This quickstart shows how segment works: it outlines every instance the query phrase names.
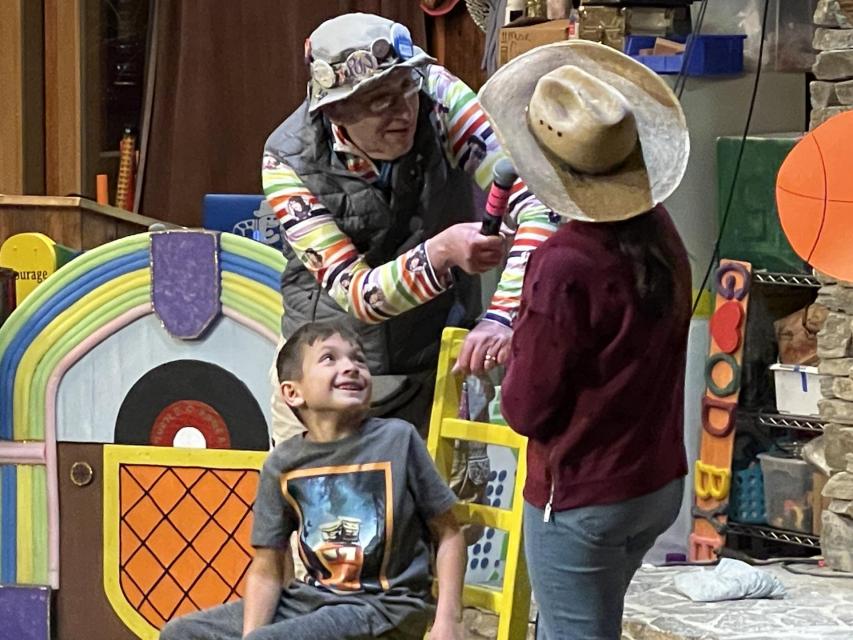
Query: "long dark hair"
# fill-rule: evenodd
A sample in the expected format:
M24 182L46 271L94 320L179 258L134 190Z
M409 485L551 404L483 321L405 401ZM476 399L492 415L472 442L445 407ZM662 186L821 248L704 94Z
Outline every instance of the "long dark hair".
M665 231L654 213L650 212L623 221L608 223L620 252L629 262L633 271L635 291L640 303L640 309L643 314L658 319L675 313L682 314L684 292L677 290L676 269L676 258L672 250L664 241Z

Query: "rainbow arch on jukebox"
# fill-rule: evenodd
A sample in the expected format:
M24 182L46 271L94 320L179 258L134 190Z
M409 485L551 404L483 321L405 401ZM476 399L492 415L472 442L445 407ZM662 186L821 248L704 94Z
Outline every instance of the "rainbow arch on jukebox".
M138 320L153 315L169 333L187 340L203 341L205 332L223 317L256 334L273 349L278 339L282 307L278 279L286 261L279 252L249 239L201 230L170 230L126 237L87 251L57 271L25 299L0 329L0 583L48 584L56 590L59 585L59 517L57 463L56 403L60 382L71 367L100 344ZM174 318L161 311L176 303L174 293L189 283L187 295L177 301L181 311ZM206 284L207 294L199 293L198 274L212 264L216 274ZM198 264L194 250L208 266ZM164 278L168 286L158 286Z

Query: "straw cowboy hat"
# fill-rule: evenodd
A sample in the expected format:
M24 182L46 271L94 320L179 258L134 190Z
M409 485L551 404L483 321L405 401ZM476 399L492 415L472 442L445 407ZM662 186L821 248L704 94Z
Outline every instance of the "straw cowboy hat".
M512 159L518 173L535 195L556 213L569 218L593 222L619 221L644 213L673 193L684 175L689 153L689 138L684 114L674 93L659 76L640 63L605 45L584 41L568 41L536 48L502 66L481 89L479 97L499 140Z

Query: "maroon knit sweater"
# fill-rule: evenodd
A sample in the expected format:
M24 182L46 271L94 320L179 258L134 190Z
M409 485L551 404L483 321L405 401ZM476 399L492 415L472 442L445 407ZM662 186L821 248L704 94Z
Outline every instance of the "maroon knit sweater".
M658 319L641 313L629 261L621 254L609 224L572 221L564 226L531 255L524 282L520 311L514 327L511 356L502 386L502 413L515 431L529 437L527 476L524 495L528 502L543 509L549 500L554 510L621 501L654 491L686 473L683 433L684 380L691 293L690 267L686 251L668 213L661 205L647 215L655 216L666 245L675 257L675 301Z

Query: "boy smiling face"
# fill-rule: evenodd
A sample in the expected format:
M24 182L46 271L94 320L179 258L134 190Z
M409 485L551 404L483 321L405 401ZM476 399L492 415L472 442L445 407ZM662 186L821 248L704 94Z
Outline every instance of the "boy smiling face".
M307 427L306 412L316 415L336 413L351 416L363 416L368 410L371 396L372 380L363 351L358 345L352 343L336 332L327 338L318 338L311 344L302 346L302 363L300 379L282 381L281 388L288 405L299 411Z

